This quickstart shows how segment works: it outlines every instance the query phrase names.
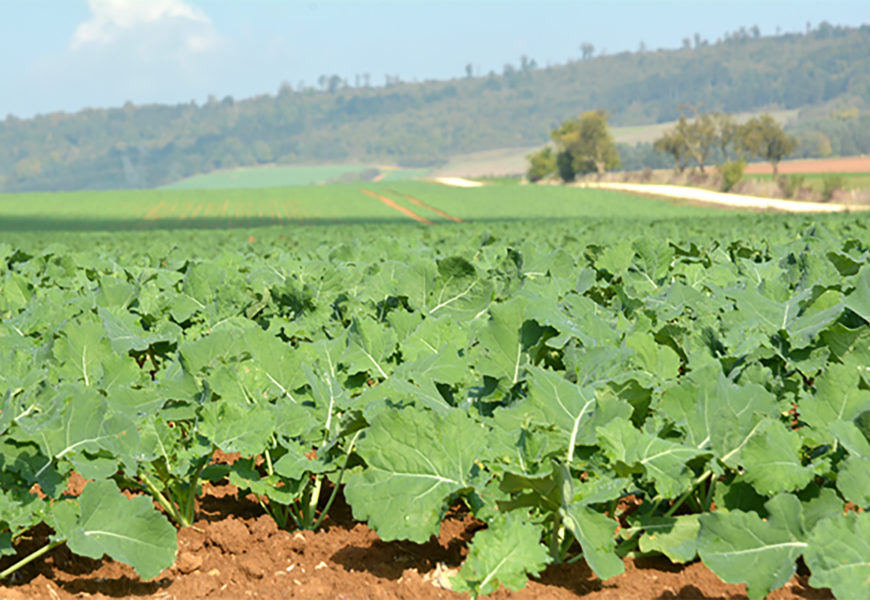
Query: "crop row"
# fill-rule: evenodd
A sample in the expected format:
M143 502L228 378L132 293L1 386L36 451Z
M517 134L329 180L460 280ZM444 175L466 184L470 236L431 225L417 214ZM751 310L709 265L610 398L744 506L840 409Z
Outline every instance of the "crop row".
M448 507L462 501L486 526L474 538L453 588L476 595L519 586L548 564L583 558L602 580L622 573L625 555L659 553L678 563L700 559L726 582L747 582L750 596L758 599L789 580L801 556L812 572L811 583L847 599L870 596L870 376L870 255L863 226L841 220L801 227L757 218L758 234L746 241L722 228L721 239L701 245L685 241L688 232L654 226L638 237L583 229L557 238L524 230L515 243L497 239L477 225L386 240L372 234L353 243L309 244L274 243L199 259L176 247L95 249L0 247L0 558L2 579L61 543L89 558L107 555L132 565L143 578L152 578L176 559L176 528L191 525L202 481L226 480L254 497L281 528L318 528L340 488L359 521L365 521L385 540L425 541L437 533ZM17 541L41 522L54 531L47 547L27 557L16 556ZM67 493L67 481L74 471L89 481L77 498ZM210 465L215 450L242 455L231 465Z

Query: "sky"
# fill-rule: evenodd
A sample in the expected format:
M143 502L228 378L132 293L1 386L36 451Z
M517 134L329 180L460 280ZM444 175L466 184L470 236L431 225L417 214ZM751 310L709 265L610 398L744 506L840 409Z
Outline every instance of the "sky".
M462 77L469 62L477 73L500 72L506 63L517 64L524 54L542 66L578 59L582 42L608 53L638 49L641 42L649 49L680 47L683 38L698 34L711 41L741 27L759 26L763 35L806 29L824 20L833 24L855 26L870 22L870 0L477 0L0 0L0 120L10 113L20 118L52 112L148 103L205 102L210 95L240 99L266 93L275 94L282 82L315 86L320 75L338 74L353 84L357 75L369 73L372 84L382 85L387 74L408 81Z

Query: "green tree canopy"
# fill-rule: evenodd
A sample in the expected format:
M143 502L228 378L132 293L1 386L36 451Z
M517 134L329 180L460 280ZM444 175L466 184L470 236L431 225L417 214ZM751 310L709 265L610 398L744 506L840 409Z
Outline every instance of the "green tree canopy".
M527 156L530 164L527 173L528 179L532 182L536 182L547 177L555 172L557 167L556 156L551 147L546 147Z
M794 152L797 147L797 140L785 132L780 124L769 113L759 117L753 118L740 126L739 133L740 148L751 156L755 156L771 163L775 179L778 175L778 163L784 158Z
M570 157L570 163L574 174L581 174L595 172L600 176L607 170L618 168L620 163L619 156L614 140L610 132L607 121L607 113L603 110L599 109L585 112L576 119L566 121L558 128L551 131L551 136L563 153Z

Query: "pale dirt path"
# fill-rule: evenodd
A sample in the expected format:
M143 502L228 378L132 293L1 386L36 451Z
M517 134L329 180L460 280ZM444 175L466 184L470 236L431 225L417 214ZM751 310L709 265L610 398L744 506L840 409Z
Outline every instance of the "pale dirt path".
M481 187L485 185L483 182L471 180L459 177L438 177L431 180L437 183L454 187L471 188Z
M837 204L783 200L717 192L703 189L672 185L620 183L614 182L589 182L577 184L578 187L614 190L690 201L708 205L755 210L802 213L832 213L849 211L868 210L870 206L849 206Z

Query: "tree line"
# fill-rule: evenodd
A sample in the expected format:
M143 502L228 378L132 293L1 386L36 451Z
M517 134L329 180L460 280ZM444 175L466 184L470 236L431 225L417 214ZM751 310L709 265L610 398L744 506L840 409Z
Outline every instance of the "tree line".
M690 165L704 174L711 163L711 157L716 153L720 160L717 166L723 177L723 187L729 189L741 179L747 160L757 159L769 162L772 167L774 178L778 178L778 164L797 149L798 143L770 114L764 114L739 123L733 115L721 112L702 112L697 107L682 105L676 125L662 134L653 144L654 149L672 157L675 171L682 174ZM549 132L553 144L529 155L528 179L534 182L556 175L564 182L571 182L579 175L594 173L599 177L609 170L618 169L621 163L618 148L609 129L607 113L601 109L584 112L575 119L569 119Z
M358 87L346 87L343 79L324 76L320 88L282 86L276 94L240 100L231 97L174 105L128 105L110 109L87 109L74 114L56 113L23 120L10 116L0 122L0 191L153 187L196 174L243 166L337 162L386 162L411 166L437 165L453 155L507 147L529 147L546 142L548 132L572 114L602 106L613 124L628 125L668 122L679 118L678 101L720 112L743 112L773 105L789 108L867 98L870 81L870 24L859 28L834 27L775 37L734 36L725 41L688 48L591 56L561 65L541 67L528 57L500 73L417 83L390 81L390 87L369 87L361 74ZM870 137L849 126L819 121L830 147L870 152ZM824 139L802 129L799 152L825 150ZM661 160L661 153L650 147L621 157L624 167L640 158Z

